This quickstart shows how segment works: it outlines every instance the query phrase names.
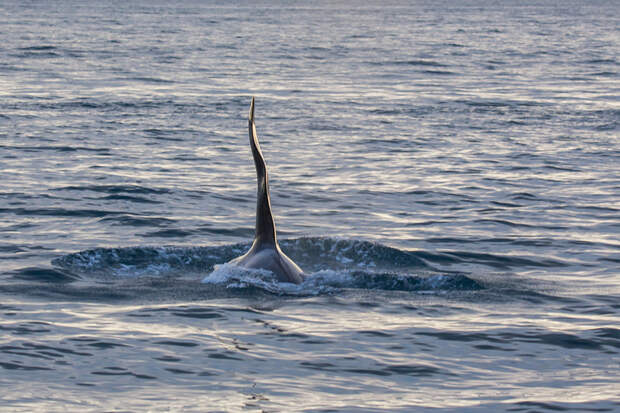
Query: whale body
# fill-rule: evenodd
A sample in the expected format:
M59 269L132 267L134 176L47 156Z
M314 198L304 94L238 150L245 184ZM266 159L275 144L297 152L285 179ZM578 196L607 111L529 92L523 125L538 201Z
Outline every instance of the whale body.
M306 276L299 266L281 251L277 240L275 223L272 212L269 191L267 167L258 140L254 118L254 98L252 98L250 107L248 124L250 145L255 165L257 176L257 194L255 238L249 251L244 255L230 261L229 263L241 267L251 269L261 269L270 271L277 277L278 281L298 284L302 282Z

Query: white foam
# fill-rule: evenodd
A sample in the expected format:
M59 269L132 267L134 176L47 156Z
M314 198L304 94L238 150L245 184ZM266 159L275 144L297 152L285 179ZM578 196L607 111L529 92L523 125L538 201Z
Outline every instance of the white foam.
M276 277L271 271L260 269L248 269L237 266L233 264L226 263L221 265L216 265L214 271L203 279L202 282L214 284L223 285L227 288L241 288L256 287L275 294L298 295L314 295L326 293L334 290L333 286L343 286L352 278L348 274L329 270L321 271L309 275L303 283L297 284L283 282L279 282Z

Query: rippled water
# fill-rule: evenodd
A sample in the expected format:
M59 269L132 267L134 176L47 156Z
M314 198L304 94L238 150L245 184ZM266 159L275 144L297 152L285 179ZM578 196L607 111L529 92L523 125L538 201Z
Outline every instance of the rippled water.
M619 5L611 1L477 1L445 2L274 2L243 3L182 1L175 5L152 2L3 2L0 6L0 234L0 411L56 411L620 411L620 282ZM238 270L222 264L246 251L254 233L255 174L247 139L247 112L251 95L256 97L256 123L270 172L272 200L283 250L311 275L301 286L278 284L267 272Z

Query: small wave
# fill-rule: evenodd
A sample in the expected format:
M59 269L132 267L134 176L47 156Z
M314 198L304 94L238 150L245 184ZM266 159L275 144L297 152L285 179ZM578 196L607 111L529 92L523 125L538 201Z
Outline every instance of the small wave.
M109 149L105 148L93 148L89 147L69 146L58 146L53 145L49 146L13 146L9 147L7 146L3 146L6 148L29 152L51 151L64 152L74 152L78 151L95 152L100 152L109 153Z
M15 49L19 52L11 54L11 56L22 58L52 58L61 57L61 55L57 47L49 45L38 45L36 46L22 47Z
M366 268L399 269L405 270L418 269L433 269L430 265L415 252L401 250L380 244L367 241L321 237L305 237L297 239L288 239L280 242L283 249L292 259L313 271L324 269L342 269L351 267Z
M0 245L0 253L9 253L13 254L27 251L28 250L22 247L23 246L13 245Z
M25 69L12 65L11 65L4 63L0 63L0 72L13 72L24 71ZM4 116L3 114L3 118L10 119L8 116Z
M569 263L548 257L522 256L453 250L433 251L418 250L414 251L403 250L368 241L322 237L303 237L296 239L285 239L280 241L281 249L309 274L317 274L323 271L334 271L338 273L352 273L363 271L357 276L364 278L362 273L375 274L394 274L409 275L424 272L436 274L443 272L442 268L474 264L502 270L521 267L566 267ZM203 277L213 271L216 265L224 264L246 252L251 245L243 243L215 246L186 247L166 246L145 246L118 248L100 248L82 251L56 258L51 263L61 270L87 277L114 277L165 276ZM194 235L194 230L164 228L149 234L154 237L174 237ZM121 223L127 220L132 225L142 225L141 221L123 214L119 218ZM103 218L115 222L116 217ZM169 221L161 221L161 225L165 227Z
M38 51L24 51L20 53L16 53L10 54L11 57L22 58L54 58L61 57L61 55L57 53L50 51L40 51L36 50Z
M216 247L175 247L171 246L155 247L97 248L67 255L52 260L52 264L60 268L75 272L85 276L132 277L144 275L167 275L180 272L187 273L207 273L213 270L215 264L226 262L245 252L248 244L238 244Z
M246 252L251 244L247 243L218 246L196 247L176 247L172 246L156 247L103 248L79 252L54 259L52 263L58 273L69 274L85 279L111 281L145 277L155 279L170 279L199 280L225 290L239 290L246 294L252 291L268 292L273 294L305 296L337 292L343 289L366 289L396 291L474 290L483 288L477 282L462 274L435 271L420 257L424 255L365 241L327 238L300 238L280 241L282 249L310 274L306 281L299 285L278 282L272 272L261 270L250 270L227 264L230 260Z
M45 51L56 50L56 46L46 45L42 45L38 46L34 46L24 47L18 48L18 50L25 51Z
M330 270L320 271L309 275L304 282L298 285L278 282L276 277L271 271L241 268L230 264L223 264L216 267L212 273L203 279L203 283L222 285L229 289L258 289L281 295L294 295L303 296L333 293L343 289L360 289L415 292L422 291L457 291L478 290L482 289L482 285L462 274L442 274L422 275L402 274L385 272L353 271L336 271Z
M137 77L121 78L117 79L120 80L127 80L141 82L145 83L166 84L170 84L175 83L174 81L166 79L151 77L139 76L135 76Z
M617 77L618 75L618 73L617 72L607 71L600 71L598 72L587 73L584 75L591 77Z
M517 267L565 267L569 264L557 260L546 258L527 258L515 256L485 253L481 253L461 251L450 251L441 253L442 256L454 258L456 262L467 263L474 263L481 264L500 269L507 269Z
M400 60L388 62L376 63L379 64L386 64L401 65L411 66L434 67L447 67L447 65L441 63L436 61L420 59L414 59L410 60Z
M609 59L603 58L599 58L601 59L596 59L586 60L579 63L581 63L598 65L602 64L606 64L617 65L619 64L617 60L613 58L607 58Z
M585 330L581 332L572 334L546 330L524 334L506 331L474 332L476 333L455 331L419 332L419 335L431 336L441 340L449 341L493 343L499 345L503 344L512 345L516 343L537 343L549 346L555 346L568 349L580 348L586 350L596 350L606 346L620 348L619 332L617 329L609 328L600 328L602 329Z
M156 231L148 232L141 236L148 237L152 237L175 238L182 238L193 235L196 232L192 230L188 230L171 228L172 229L165 229Z
M499 288L503 297L505 288L484 275L489 271L510 271L521 268L558 269L572 265L570 260L544 255L521 255L452 249L407 251L368 241L322 237L305 237L296 239L285 239L280 242L283 251L303 268L310 277L300 285L278 283L270 272L245 270L225 264L246 252L250 246L250 242L215 246L182 247L178 246L143 246L119 248L96 248L62 256L52 260L53 269L24 269L12 274L14 278L38 282L62 284L63 291L68 290L68 283L78 280L77 287L82 288L94 281L98 285L103 281L110 284L110 292L119 296L127 292L128 298L147 290L156 297L190 293L194 297L220 297L224 295L240 295L270 294L300 296L337 293L342 290L355 289L414 292L431 291L464 291L477 290L494 291ZM430 239L430 241L457 244L474 244L479 241L468 238L448 238ZM466 271L471 269L472 265L486 270L472 278ZM531 245L545 245L546 239L521 241ZM91 284L84 296L101 296L102 292L94 292ZM516 241L508 238L498 238L490 241L509 244ZM162 230L166 230L168 222L162 221ZM510 287L521 291L523 286Z
M138 194L166 194L170 192L170 190L165 188L154 188L135 185L85 185L81 186L76 185L72 186L67 186L52 189L55 191L86 191L101 192L111 194L119 194L123 193Z
M251 243L240 243L231 245L194 247L176 247L172 246L152 247L100 248L78 252L54 259L52 264L87 275L91 273L104 273L112 276L121 275L131 275L134 270L137 274L149 273L149 266L159 275L164 267L173 273L178 271L205 274L213 270L215 265L225 263L247 251ZM423 253L406 251L367 241L318 237L304 237L296 239L285 239L279 242L284 252L307 271L314 272L322 270L365 269L365 268L408 272L414 270L434 270L426 261ZM122 214L118 219L133 225L135 218ZM152 235L161 236L170 234L166 232ZM116 220L116 217L106 217L105 220Z
M65 269L89 276L119 276L162 275L180 272L205 274L213 270L215 265L224 263L244 253L249 247L249 243L210 247L176 247L172 246L152 247L102 248L83 251L63 256L52 260L52 264L60 268Z
M478 220L474 220L474 222L479 223L495 223L505 225L511 227L525 227L523 228L540 227L537 225L528 224L517 222L513 222L508 220L498 219L476 219ZM555 228L552 229L562 229L559 227Z
M18 279L41 282L60 283L65 283L75 281L79 279L79 277L69 272L56 269L34 267L30 267L17 270L10 273L14 278Z
M424 70L419 72L422 73L432 75L455 75L458 73L454 72L441 70Z
M177 141L183 141L184 139L180 137L175 137L179 132L178 130L172 129L148 128L143 131L153 138L160 140Z
M160 227L172 224L177 221L171 219L158 217L133 216L131 215L122 215L120 216L116 216L106 217L99 220L99 222L111 222L112 225L126 226L143 227Z
M123 195L110 195L102 198L100 199L107 200L112 200L125 201L137 203L138 203L161 204L162 202L161 201L157 201L142 197Z
M20 208L0 208L0 213L12 213L17 215L34 216L50 216L73 217L88 217L97 218L112 215L120 214L120 211L114 211L92 210L85 209L75 210L70 210L62 208L40 208L36 209Z

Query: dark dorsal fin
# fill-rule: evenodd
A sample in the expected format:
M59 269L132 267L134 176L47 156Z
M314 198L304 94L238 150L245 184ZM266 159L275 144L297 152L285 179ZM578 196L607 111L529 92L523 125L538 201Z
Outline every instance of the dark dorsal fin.
M254 121L254 96L251 102L249 114L249 139L257 175L257 199L256 218L255 241L255 246L262 244L276 244L276 232L274 220L272 214L270 201L267 170L265 161L260 148Z

